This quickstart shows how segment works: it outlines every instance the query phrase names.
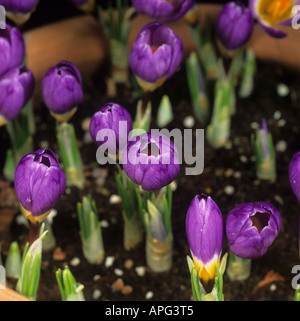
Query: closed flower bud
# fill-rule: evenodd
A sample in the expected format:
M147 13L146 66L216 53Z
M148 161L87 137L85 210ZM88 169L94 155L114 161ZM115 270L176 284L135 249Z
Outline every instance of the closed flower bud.
M120 150L121 153L127 142L128 136L132 128L132 121L131 117L129 113L125 108L118 104L114 103L109 103L104 106L97 112L93 116L90 123L89 129L90 135L94 142L99 146L104 146L105 143L105 148L111 156L116 156Z
M230 2L225 5L219 14L216 23L216 35L219 47L221 51L233 52L243 47L247 42L250 38L252 34L254 25L254 20L250 11L247 7L240 3Z
M143 190L150 191L155 191L171 183L175 179L179 172L180 168L177 149L169 138L159 133L152 133L148 132L136 137L127 144L126 153L123 150L123 168L129 178L135 183L141 186Z
M14 181L15 183L15 190L23 212L28 219L33 222L42 222L51 211L61 197L64 192L66 183L66 179L63 171L60 169L58 161L54 153L49 149L41 149L33 153L27 154L21 159L16 168Z
M35 9L39 2L39 0L0 0L0 5L4 6L6 10L8 17L16 23L19 24L25 23L30 17L32 13Z
M83 99L82 79L79 71L73 63L66 61L62 61L47 71L42 81L42 92L44 101L52 116L59 121L68 121L73 116L76 111L78 106Z
M195 196L188 209L186 217L186 233L189 246L194 263L196 273L199 269L199 277L204 287L211 286L212 285L217 274L215 267L220 265L220 258L223 246L224 230L222 214L219 208L212 198L203 194Z
M148 16L157 20L167 22L177 20L184 16L195 3L195 0L178 0L174 1L166 0L131 0L136 10L140 13Z
M293 7L300 4L300 0L271 0L273 1L265 0L249 0L249 6L253 16L258 22L264 31L273 37L278 38L282 38L288 35L282 27L285 26L290 26L293 18L297 12L293 11Z
M10 69L18 66L22 64L25 56L25 44L24 39L22 35L18 29L7 24L6 25L6 29L0 29L0 76L7 72Z
M34 77L32 72L28 68L24 66L20 66L12 69L8 72L0 77L0 126L5 124L15 118L20 112L30 99L34 89Z
M290 163L289 170L289 179L291 187L298 200L299 203L300 201L300 151L299 151L294 154Z
M181 39L176 35L172 29L158 22L153 22L146 25L140 32L134 43L130 54L129 63L132 70L136 77L139 84L144 91L152 91L159 87L169 78L175 73L181 62L183 54L183 44Z
M276 208L270 204L265 202L258 202L254 203L243 203L234 208L228 215L226 222L226 233L230 248L230 251L238 257L246 259L253 259L258 258L264 255L277 236L281 226L281 220L280 215Z

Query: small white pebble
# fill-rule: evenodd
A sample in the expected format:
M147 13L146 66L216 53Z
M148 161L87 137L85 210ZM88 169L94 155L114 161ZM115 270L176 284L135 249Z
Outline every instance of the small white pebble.
M101 222L100 220L100 225L102 228L106 228L110 226L109 225L108 221L104 220L102 220Z
M106 257L105 263L105 267L108 268L112 266L114 262L115 258L116 257L111 256L107 256L109 257Z
M288 95L290 91L289 87L286 84L280 83L277 86L277 92L280 97L284 97Z
M177 182L176 181L172 181L171 184L171 188L173 192L176 191L177 187Z
M28 222L27 221L27 220L23 214L21 214L16 217L16 222L18 225L22 225L24 224L26 226Z
M280 119L277 124L278 124L279 127L284 127L286 124L286 120L284 119Z
M194 126L195 122L195 118L192 116L188 116L184 118L183 123L186 128L192 128Z
M99 299L101 297L102 293L99 289L95 289L92 295L92 298L95 300Z
M111 196L109 200L109 203L112 204L120 204L121 202L121 197L119 195L115 194L111 195Z
M93 280L96 281L100 279L102 277L98 274L96 274L95 276L94 274Z
M78 257L74 257L70 262L71 265L75 267L79 265L80 263L80 259Z
M233 175L235 179L236 177L237 179L241 178L242 175L240 171L236 171L236 173L235 171Z
M138 276L142 277L144 276L146 271L145 268L146 267L140 266L139 266L135 268L135 270Z
M153 298L154 294L152 291L148 291L145 296L145 298L149 300Z
M48 148L49 146L49 142L45 140L44 140L40 142L39 143L40 148Z
M281 206L282 204L283 206L284 202L281 196L277 195L275 195L274 198Z
M285 152L287 148L287 143L285 141L281 140L277 142L275 147L276 151L281 152Z
M279 111L275 111L273 115L273 117L275 120L279 120L281 117L281 112Z
M251 124L251 128L254 129L258 129L259 128L259 124L256 122L252 122Z
M277 287L276 284L272 283L270 286L270 291L273 291L271 292L276 291Z
M248 159L245 155L241 155L240 157L240 161L243 163L247 163Z
M134 263L131 259L127 259L124 264L125 268L129 270L130 269L133 267Z
M124 272L120 269L116 268L114 271L115 275L119 276L123 276Z
M225 185L224 192L228 195L233 195L235 190L233 186L229 185L227 185L226 187Z

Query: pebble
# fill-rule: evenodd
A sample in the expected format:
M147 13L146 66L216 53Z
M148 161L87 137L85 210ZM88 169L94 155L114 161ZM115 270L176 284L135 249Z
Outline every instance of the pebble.
M123 276L124 272L120 269L116 268L114 271L115 275L119 276Z
M92 295L92 298L95 300L99 299L101 297L102 293L99 289L95 289Z
M281 206L282 204L283 206L284 202L281 196L277 195L275 195L274 198Z
M228 195L233 195L235 190L233 186L229 185L227 185L226 187L225 185L224 192Z
M138 276L142 277L144 276L146 271L145 267L141 266L139 266L135 268L135 270Z
M286 120L284 119L280 119L277 124L278 124L279 127L284 127L286 124Z
M279 120L280 119L282 114L281 113L280 111L275 111L273 115L273 117L275 120Z
M290 91L289 87L285 84L283 83L279 83L277 86L277 92L280 97L284 97L288 95Z
M121 198L120 196L116 194L112 194L110 198L109 199L109 203L112 204L120 204L121 202Z
M287 148L287 143L285 141L281 140L277 142L275 147L276 151L281 152L285 152Z
M111 256L107 256L105 262L105 267L108 268L112 266L114 262L115 258L116 257Z
M227 169L224 174L225 174L225 178L226 176L227 178L232 176L234 172L232 169Z
M44 148L48 148L49 146L49 142L45 140L44 140L40 142L39 143L39 147L43 149Z
M94 274L93 281L96 281L100 279L102 277L98 274L96 274L95 276Z
M275 285L274 283L270 285L270 291L273 291L271 292L276 291L277 288L276 283Z
M241 155L240 157L240 161L243 163L247 163L248 159L245 155Z
M66 252L65 252L59 247L57 247L53 252L52 258L56 261L61 261L65 260L66 256Z
M148 291L145 296L145 298L149 300L153 298L154 294L152 291Z
M240 179L242 177L242 173L239 171L235 171L233 175L234 177L235 178Z
M101 221L100 222L100 226L103 228L108 228L109 226L109 225L108 221L104 220L103 220Z
M71 265L75 267L79 265L80 263L80 259L78 257L74 257L70 262Z
M251 128L255 130L259 128L259 123L255 122L252 122L251 124Z
M208 188L205 188L205 193L209 195L210 194L212 193L212 189L210 187L206 187Z
M132 293L133 291L133 287L129 285L125 285L121 290L121 293L124 295L128 295Z
M183 125L187 128L192 128L194 126L195 122L195 118L192 116L189 116L185 117L183 121Z
M132 268L134 263L131 259L127 259L124 264L125 268L129 270Z
M112 289L114 292L117 291L123 290L122 289L124 286L124 281L120 278L118 278L112 285Z
M176 181L172 181L171 184L171 188L173 192L177 190L177 186L178 186Z
M86 118L82 121L81 126L84 131L89 131L89 129L91 118L87 117L89 118Z

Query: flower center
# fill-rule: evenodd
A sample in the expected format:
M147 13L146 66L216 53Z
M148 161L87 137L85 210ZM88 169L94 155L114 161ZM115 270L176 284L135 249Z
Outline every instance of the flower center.
M153 54L158 50L158 46L152 45L151 48Z
M263 20L272 25L278 23L287 19L291 18L292 10L292 0L261 0L258 9L259 15L261 15L263 19Z
M145 148L145 149L140 152L144 154L146 154L144 155L158 157L160 153L160 150L158 146L154 143L149 143Z
M250 217L250 218L252 222L252 226L255 226L257 229L259 233L260 233L265 226L268 226L269 221L270 217L270 214L266 213L256 212L256 214Z

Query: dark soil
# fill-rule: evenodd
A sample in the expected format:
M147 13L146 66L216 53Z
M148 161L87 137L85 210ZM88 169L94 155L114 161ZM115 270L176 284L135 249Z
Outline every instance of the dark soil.
M103 295L97 300L146 300L145 296L148 291L153 291L153 300L190 300L192 295L186 257L189 253L185 232L185 220L186 212L191 201L196 194L203 193L209 194L219 206L225 218L228 212L239 203L246 202L266 201L272 203L281 213L282 227L278 237L263 258L252 261L252 269L250 279L242 282L230 282L226 274L224 276L224 296L226 301L245 300L293 300L294 291L291 285L292 276L291 268L298 263L298 218L299 206L289 184L288 175L289 162L294 152L300 149L299 136L299 121L300 117L299 100L299 85L297 76L277 66L260 62L255 82L255 90L252 96L246 99L238 99L236 114L232 118L231 138L232 146L215 150L205 141L205 170L200 176L186 176L184 163L176 180L177 189L174 193L172 221L174 238L173 263L172 269L167 273L154 273L146 266L144 244L133 250L127 252L123 247L123 219L121 213L121 204L110 204L109 199L112 194L117 194L114 176L116 169L113 165L102 166L109 173L102 187L97 185L92 174L94 168L101 167L96 162L96 146L92 143L83 143L84 132L81 127L82 120L89 117L105 103L113 100L128 108L133 117L135 113L136 100L131 97L131 91L120 86L117 98L105 97L105 87L103 74L94 79L84 79L85 99L72 121L75 125L83 161L85 166L86 186L83 191L73 188L68 188L56 208L59 214L54 218L53 229L57 245L66 253L66 258L62 261L53 260L53 251L43 253L42 271L37 300L61 300L55 276L57 270L67 264L78 282L84 284L84 293L86 300L93 300L93 291L99 289ZM108 222L109 226L102 230L106 256L113 256L115 260L112 267L106 268L104 264L98 265L90 265L83 256L76 212L76 203L86 194L91 194L96 201L100 219ZM256 180L250 136L254 132L250 123L259 122L266 117L275 144L282 139L288 144L285 152L276 152L278 177L275 184ZM10 242L17 240L22 249L28 239L28 230L25 226L16 224L16 218L19 213L11 185L2 188L0 210L2 257L4 263ZM192 113L185 76L185 70L183 66L180 71L152 96L154 109L162 94L168 93L173 103L175 120L167 127L183 129L183 119ZM37 130L34 147L39 148L42 141L47 141L50 147L58 153L54 132L55 124L44 105L40 104L35 107ZM112 285L119 277L113 271L117 268L125 272L121 277L126 285L132 286L133 290L128 296L112 290ZM276 89L277 85L283 82L290 87L291 94L284 98L278 96ZM271 270L282 276L262 286L257 286ZM279 111L286 124L280 127L274 117L274 111ZM0 132L5 146L9 145L5 127L1 127ZM139 266L146 267L145 277L138 276L134 269ZM234 195L227 195L224 191L225 185L232 185L235 190ZM134 263L132 269L125 269L124 264L127 259L131 259ZM73 266L69 263L75 256L81 260L79 266ZM193 129L203 128L197 121ZM229 249L225 240L223 254ZM154 110L152 128L156 128ZM232 172L240 172L241 177L233 176ZM14 217L11 221L6 217L7 213ZM94 275L100 275L100 279L94 280ZM246 157L246 162L241 161L241 156ZM10 198L3 199L3 195L10 195ZM14 287L14 282L8 282L9 286Z

